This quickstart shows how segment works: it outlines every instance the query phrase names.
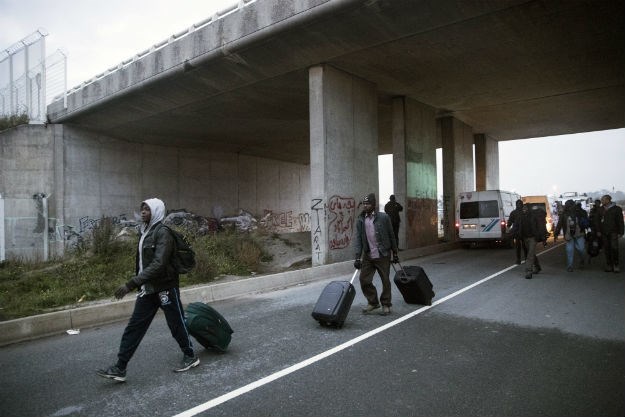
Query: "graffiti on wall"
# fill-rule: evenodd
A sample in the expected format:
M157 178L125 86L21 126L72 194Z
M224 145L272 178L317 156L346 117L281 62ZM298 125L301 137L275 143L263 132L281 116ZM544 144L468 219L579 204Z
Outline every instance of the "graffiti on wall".
M356 218L356 200L352 197L345 197L334 195L329 200L326 205L322 199L313 199L311 204L310 225L313 258L320 262L325 248L322 247L325 240L329 250L337 250L349 247L353 239L355 218ZM324 222L328 226L324 227Z
M321 257L322 251L321 244L323 237L322 229L321 225L322 219L325 219L325 206L322 199L313 199L311 206L311 223L312 255L314 259L316 256L316 261L322 261Z
M352 240L355 217L356 204L354 197L343 197L335 195L330 198L328 206L328 242L330 250L341 249L348 247Z
M63 241L67 241L70 247L78 247L84 240L84 235L97 227L104 219L109 219L112 225L132 226L136 226L136 222L127 220L127 214L121 214L117 216L105 217L94 219L88 216L79 217L78 229L71 225L57 225L53 238L51 235L51 240Z
M301 232L310 231L310 213L300 213L294 215L292 211L280 212L274 212L265 208L263 217L260 223L265 229L273 232L286 233Z

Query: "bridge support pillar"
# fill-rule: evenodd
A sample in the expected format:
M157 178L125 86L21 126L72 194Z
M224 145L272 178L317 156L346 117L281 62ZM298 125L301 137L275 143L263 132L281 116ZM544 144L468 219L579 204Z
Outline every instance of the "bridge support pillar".
M476 191L479 191L495 189L499 189L499 163L498 142L492 138L484 134L474 134L475 151Z
M378 170L377 93L375 84L336 69L327 65L319 65L309 69L310 134L311 214L312 265L315 266L353 259L354 255L353 243L356 217L360 211L360 202L366 193L375 192L378 197Z
M436 122L434 109L407 97L395 97L392 104L393 174L393 187L397 201L404 206L404 212L400 215L402 219L399 232L399 247L408 249L431 245L437 243L437 182L436 159Z
M439 119L443 158L443 199L444 211L443 215L445 239L449 241L456 239L455 222L456 215L455 208L457 195L461 192L474 190L473 147L473 136L472 127L455 118L449 116Z

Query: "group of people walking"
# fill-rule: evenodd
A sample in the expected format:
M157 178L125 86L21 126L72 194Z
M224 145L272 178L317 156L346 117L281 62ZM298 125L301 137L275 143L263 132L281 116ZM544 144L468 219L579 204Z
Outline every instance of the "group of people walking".
M588 261L590 257L597 256L600 250L605 252L605 272L620 272L620 267L618 249L618 239L624 235L624 222L622 209L612 201L611 196L606 194L596 201L589 213L572 200L567 200L554 230L554 243L562 233L565 241L566 265L567 271L572 272L574 268L574 259L576 251L579 257L578 268L583 268ZM525 278L529 279L541 270L535 251L537 242L546 242L547 233L545 225L545 214L541 209L533 210L521 200L517 200L515 209L510 215L507 225L514 238L516 251L516 263L521 264L521 252L523 251L526 259L525 272Z
M179 291L179 275L173 264L174 239L166 227L160 227L166 213L164 201L154 198L141 202L141 234L136 253L136 273L131 279L116 290L115 297L120 299L133 290L138 291L133 312L121 338L116 363L109 367L96 371L99 376L121 382L126 381L126 368L147 331L158 310L162 308L169 328L183 355L181 363L173 371L184 372L201 363L195 352L186 324ZM354 247L355 253L354 268L361 269L360 280L361 289L368 303L362 312L366 314L376 311L383 316L391 313L391 297L390 264L398 262L398 232L400 221L399 213L404 209L392 195L383 212L376 210L377 204L375 194L371 193L362 198L363 210L357 218ZM611 201L611 196L605 195L597 201L589 215L572 200L567 200L554 232L554 240L562 232L566 242L567 270L573 271L574 250L581 255L580 265L584 263L586 238L601 245L605 254L607 272L619 272L618 239L624 235L623 210ZM508 226L515 239L517 264L521 264L521 250L526 257L525 278L530 279L542 269L536 255L536 244L547 241L546 213L518 200L515 209L509 216ZM372 281L377 271L383 283L380 295Z

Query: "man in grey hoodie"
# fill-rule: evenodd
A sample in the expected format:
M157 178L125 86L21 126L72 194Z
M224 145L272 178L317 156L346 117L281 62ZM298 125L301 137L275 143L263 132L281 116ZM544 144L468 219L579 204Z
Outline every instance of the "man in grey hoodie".
M172 263L175 247L174 237L168 228L161 225L165 215L165 205L160 199L152 198L142 202L140 210L142 223L136 259L136 275L115 291L115 298L120 299L134 289L139 290L135 303L134 310L124 331L120 344L117 363L105 370L101 369L96 372L100 376L120 382L126 381L126 367L142 340L159 308L163 310L170 331L183 353L182 363L173 371L182 372L198 365L200 361L194 352L191 339L186 326L183 307L180 299L179 284L179 276Z

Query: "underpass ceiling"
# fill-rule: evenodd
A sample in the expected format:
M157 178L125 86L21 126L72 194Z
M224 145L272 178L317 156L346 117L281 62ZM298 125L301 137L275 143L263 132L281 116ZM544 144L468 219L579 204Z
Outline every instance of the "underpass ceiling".
M265 37L263 41L222 58L191 66L186 70L73 116L64 121L127 140L166 145L210 147L218 151L236 152L301 163L309 163L308 68L322 62L376 83L379 93L379 153L391 153L390 100L395 96L407 96L434 108L439 116L453 116L473 127L474 133L484 133L498 140L509 140L625 127L625 1L449 1L416 2L409 0L355 2L336 13L318 17L305 25Z

